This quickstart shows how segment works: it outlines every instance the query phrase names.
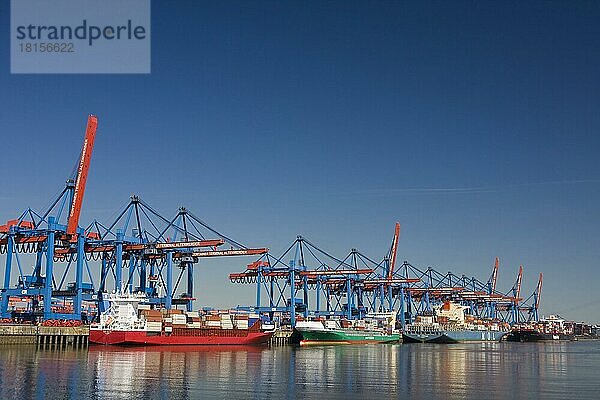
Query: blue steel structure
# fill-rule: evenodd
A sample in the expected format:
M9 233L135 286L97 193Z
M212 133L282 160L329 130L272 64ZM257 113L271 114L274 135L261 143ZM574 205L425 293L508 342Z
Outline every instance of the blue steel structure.
M132 196L129 202L110 225L104 226L95 220L89 227L98 239L91 243L88 249L89 253L97 253L95 258L101 260L99 296L107 290L112 279L114 291L125 290L146 293L150 303L169 309L178 305L184 305L188 311L192 311L194 287L194 266L202 258L213 257L254 255L267 253L267 248L249 248L214 229L184 207L180 208L173 218L166 218L137 196ZM181 294L177 295L184 276L186 285ZM228 249L218 249L223 245L229 245ZM214 237L208 239L208 233ZM177 278L173 279L178 269Z
M496 257L492 274L486 282L464 275L457 275L450 271L443 273L433 268L421 269L405 261L398 268L394 267L399 228L397 224L396 233L389 251L381 262L376 262L354 249L344 258L337 258L300 236L277 258L268 253L247 266L245 271L229 275L232 283L256 284L256 302L254 307L240 307L258 312L280 312L289 315L291 325L295 326L297 314L301 313L303 317L335 316L350 319L358 319L370 312L396 312L398 323L403 326L414 321L417 315L432 311L434 305L450 300L469 307L468 312L476 317L495 319L512 324L520 322L537 320L541 287L541 277L535 292L524 300L519 297L522 277L522 266L515 284L508 292L502 293L496 289L499 261ZM322 307L323 298L327 303Z
M251 283L256 285L256 303L253 307L241 306L240 309L263 313L284 313L289 316L291 326L295 326L298 314L305 318L310 314L317 316L343 316L347 318L362 317L366 311L362 294L359 288L361 279L374 271L365 261L370 261L354 248L344 259L337 258L324 251L302 236L298 237L278 258L267 252L256 261L248 265L245 272L230 274L231 283ZM266 295L268 305L263 301ZM315 299L309 299L311 293ZM311 304L315 305L310 309Z
M66 225L56 222L58 218L38 214L29 208L0 240L0 252L6 253L6 259L1 310L3 318L11 317L7 304L10 297L34 299L33 305L35 309L40 298L58 300L72 304L73 313L52 311L58 307L49 301L43 301L43 315L35 310L34 315L46 319L81 319L81 306L84 301L98 302L99 312L103 310L103 294L107 291L137 291L146 293L151 303L167 308L183 304L190 311L193 306L194 278L193 267L202 258L214 257L254 255L266 253L267 248L249 248L218 232L185 208L180 208L172 219L165 218L137 196L132 196L129 202L113 223L106 225L94 220L86 229L79 228L77 241L72 243L59 240L65 233ZM24 273L22 257L23 252L35 255L35 262L31 276ZM94 263L99 263L100 277L97 290L93 280ZM18 281L15 285L10 282L14 264L18 267ZM75 281L68 284L66 280L75 265ZM181 294L177 295L184 276L186 285ZM228 249L220 250L219 246L229 245ZM207 239L207 232L217 239ZM60 205L59 210L64 208L61 202L54 202ZM60 270L60 281L55 279ZM63 197L69 197L66 190Z
M82 319L82 307L85 302L97 303L99 312L103 309L105 291L141 291L147 294L151 303L167 308L182 305L191 310L193 306L194 278L194 265L202 258L267 254L268 249L247 247L216 230L185 208L181 207L173 218L165 218L137 196L133 196L111 224L103 224L95 220L83 230L78 224L97 121L95 117L90 116L76 178L71 176L60 194L43 213L39 213L28 207L18 218L0 226L0 253L6 255L4 276L0 305L0 318L10 318L15 314L9 307L10 298L26 300L28 305L27 316L34 319ZM177 292L184 275L187 286L178 297ZM94 284L94 270L99 271L99 287ZM31 263L31 273L25 267Z
M8 306L11 297L30 299L32 308L37 309L39 301L43 301L43 312L37 312L45 319L80 319L82 302L90 297L90 288L94 284L84 284L84 247L86 238L85 233L78 225L97 126L97 118L91 114L88 118L86 131L77 169L71 178L67 180L65 187L45 212L40 214L29 208L22 213L16 220L9 221L0 227L0 253L6 254L4 281L0 306L0 315L4 318L10 317ZM24 272L22 263L27 257L22 256L28 253L34 256L33 268L30 275ZM13 261L16 265L19 273L17 285L11 285ZM65 285L65 281L73 264L75 265L75 281ZM59 250L72 250L75 255L67 260L60 256ZM54 303L55 299L62 299L63 305ZM55 282L58 273L62 274L59 283ZM67 300L72 306L71 313L66 306ZM88 277L91 281L90 269L87 268Z
M8 302L10 297L31 298L34 308L39 301L43 301L43 319L81 319L81 304L85 300L92 300L93 284L92 274L83 254L87 238L82 228L77 229L74 241L66 235L67 225L62 222L66 206L72 198L72 180L68 180L65 189L46 212L40 214L31 209L27 209L8 227L7 232L0 234L0 253L6 255L2 301L0 311L3 318L10 317ZM74 312L52 311L60 308L60 305L54 305L50 299L58 299L72 303ZM18 270L18 282L14 285L10 284L14 265ZM73 251L73 256L67 258L60 256L60 251L67 248ZM67 283L66 279L75 268L75 281ZM28 261L32 263L31 273L27 273L25 266Z
M494 318L511 323L537 320L542 286L542 275L534 292L524 300L520 298L522 267L514 286L504 294L495 289L499 263L497 258L490 279L486 282L470 277L440 272L432 268L421 269L405 261L399 267L395 266L400 227L398 223L390 249L382 261L376 262L354 248L344 258L337 258L300 235L279 257L272 256L266 248L249 248L216 230L185 208L180 208L173 218L165 218L137 196L132 196L115 220L106 225L95 220L84 229L78 225L95 130L95 117L90 117L76 178L71 176L60 194L45 211L39 213L28 207L18 218L0 226L0 253L6 255L4 277L0 305L0 317L10 318L9 298L26 299L31 303L31 317L47 319L82 319L82 307L85 302L97 302L99 311L103 309L103 294L107 291L137 291L146 293L151 303L167 308L181 305L191 310L193 306L194 280L194 266L202 258L229 256L261 256L241 273L229 275L233 283L251 283L256 285L256 301L254 306L241 308L263 313L282 313L289 317L291 325L295 325L297 316L335 316L349 319L362 318L369 312L396 312L401 325L412 322L417 314L430 311L434 305L449 299L467 306L472 315L484 318ZM99 286L94 284L94 267L99 273ZM178 288L185 277L185 289ZM13 282L14 271L18 271L17 281Z

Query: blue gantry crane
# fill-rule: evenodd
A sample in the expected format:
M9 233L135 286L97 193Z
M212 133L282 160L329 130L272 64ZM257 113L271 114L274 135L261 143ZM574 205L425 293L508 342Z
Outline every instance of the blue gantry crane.
M495 258L491 276L486 282L464 275L457 275L450 271L443 273L431 267L423 269L415 266L406 261L396 267L400 225L396 223L394 234L390 248L383 260L377 262L353 248L345 258L335 257L300 235L278 258L267 252L253 263L249 264L243 272L230 274L231 283L256 284L256 306L241 308L264 313L282 313L290 317L290 324L294 326L298 317L341 317L349 319L363 318L366 313L395 312L400 325L412 323L417 315L433 311L434 306L449 300L468 306L468 313L478 318L488 318L512 324L527 320L537 320L537 312L541 291L541 276L538 286L532 295L523 301L519 296L523 271L521 266L516 284L506 293L501 293L497 288L500 260Z
M29 207L16 218L0 226L0 253L6 254L0 313L1 318L12 318L17 310L10 307L11 299L24 300L28 308L21 313L35 319L81 319L85 305L97 304L99 312L104 308L103 294L108 291L144 292L150 303L166 308L183 306L192 311L194 296L194 266L203 258L235 256L260 256L240 273L229 274L233 283L251 283L256 285L256 300L254 305L239 308L264 313L282 313L294 327L297 318L324 317L363 318L368 312L395 312L401 325L412 322L417 314L431 311L434 305L450 299L468 307L468 312L477 317L497 319L511 324L537 320L542 288L542 274L534 292L526 299L521 298L522 265L513 288L504 294L497 289L499 258L495 260L490 278L485 283L474 277L441 272L431 267L419 268L406 261L397 266L400 224L396 223L393 237L388 251L381 261L375 261L355 248L339 259L300 235L280 256L274 256L265 247L249 248L213 228L185 207L179 208L173 217L166 218L138 196L133 195L112 222L104 224L96 219L83 229L79 223L98 122L95 116L89 115L82 148L75 174L67 180L64 188L47 209L39 213ZM94 276L99 277L98 288L94 283Z
M25 298L31 303L31 314L36 314L40 301L43 306L43 319L80 319L83 299L89 299L93 290L93 284L84 282L84 254L85 232L79 226L79 222L98 122L94 114L88 117L83 145L75 177L67 180L65 188L46 211L38 213L28 207L17 219L11 220L0 227L0 252L6 254L6 260L0 313L3 318L11 317L8 308L10 297ZM72 249L77 256L68 260L60 271L57 264L62 259L56 252L63 249ZM31 274L27 274L23 268L21 255L29 253L34 255L35 260ZM73 264L75 265L75 281L68 283L64 282ZM18 281L16 285L11 285L13 264L18 268ZM87 277L91 280L89 268ZM62 277L57 283L56 276Z
M136 195L132 196L115 220L107 224L95 220L85 228L79 227L79 222L98 122L95 116L90 114L76 174L68 179L64 188L48 209L40 213L28 208L18 217L0 226L0 253L6 254L4 277L0 307L1 318L19 317L33 319L81 319L85 302L93 312L95 303L102 312L105 291L143 291L151 303L167 308L183 305L189 310L193 308L194 278L194 265L202 258L267 254L267 248L249 248L214 229L183 206L173 218L166 218ZM23 310L11 306L11 298L27 305ZM181 294L176 295L184 275L187 285ZM97 289L92 278L99 276ZM28 262L32 264L31 273L27 272ZM13 274L15 266L19 274Z

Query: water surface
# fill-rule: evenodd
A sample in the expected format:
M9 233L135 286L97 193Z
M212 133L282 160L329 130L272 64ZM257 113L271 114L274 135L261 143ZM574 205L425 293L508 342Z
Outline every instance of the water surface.
M398 398L427 399L600 399L600 341L532 344L501 343L442 345L424 344L333 346L255 348L251 347L170 347L128 348L95 346L82 350L37 350L31 346L0 346L0 399L182 399L225 398L229 400L250 398L261 399Z

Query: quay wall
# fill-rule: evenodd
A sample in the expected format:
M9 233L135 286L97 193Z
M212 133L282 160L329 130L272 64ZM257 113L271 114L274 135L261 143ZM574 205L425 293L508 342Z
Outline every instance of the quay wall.
M16 324L0 324L0 345L27 344L37 345L39 347L84 347L88 345L89 331L89 327L85 326L73 327L54 327Z

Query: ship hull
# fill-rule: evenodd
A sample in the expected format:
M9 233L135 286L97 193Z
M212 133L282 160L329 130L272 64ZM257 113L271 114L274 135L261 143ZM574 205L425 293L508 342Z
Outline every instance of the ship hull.
M402 337L404 343L435 343L448 344L457 343L480 342L499 342L507 332L499 331L486 331L455 330L451 331L444 331L421 333L405 332Z
M299 332L302 336L300 343L301 345L322 344L354 344L377 343L394 343L399 341L401 337L399 334L386 334L378 332L351 330L347 331L334 329L328 330L299 330Z
M231 345L260 345L267 344L274 332L242 332L246 334L238 332L228 331L223 332L214 330L211 332L197 332L199 335L187 335L185 334L177 335L161 333L155 334L150 334L145 331L110 331L90 329L89 340L90 343L109 345Z
M506 336L506 340L512 342L528 342L551 341L570 341L574 340L574 335L570 334L547 334L534 330L516 330L511 332Z

